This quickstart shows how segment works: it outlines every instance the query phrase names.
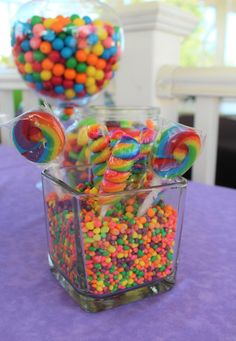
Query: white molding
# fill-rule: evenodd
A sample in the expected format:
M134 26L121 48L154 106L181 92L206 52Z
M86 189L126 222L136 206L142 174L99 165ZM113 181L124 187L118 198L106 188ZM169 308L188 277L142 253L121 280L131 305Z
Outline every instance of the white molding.
M206 67L196 68L169 66L164 66L159 71L157 75L156 86L156 93L158 98L175 97L194 96L223 97L236 97L236 67Z
M13 89L22 90L27 90L29 89L23 81L20 76L16 69L12 68L5 68L7 69L1 68L0 71L0 90L15 90Z
M199 20L194 16L174 6L162 3L152 2L148 3L133 4L126 6L118 7L117 11L121 18L125 32L139 31L154 30L162 31L181 36L185 36L189 35L196 26Z

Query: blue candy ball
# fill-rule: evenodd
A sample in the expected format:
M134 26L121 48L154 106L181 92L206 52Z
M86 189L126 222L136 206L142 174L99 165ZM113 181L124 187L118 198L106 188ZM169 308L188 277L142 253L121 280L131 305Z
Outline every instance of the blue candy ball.
M92 23L92 19L88 16L84 16L83 19L85 22L85 24L91 24Z
M77 42L76 39L71 36L67 36L64 42L66 43L64 44L68 47L74 48L77 46Z
M111 57L110 50L111 49L105 49L102 55L101 54L101 58L105 59L106 60L110 58Z
M47 41L51 41L50 42L54 40L55 38L55 32L51 30L47 30L46 32L47 33L43 35L43 39Z
M120 39L120 33L119 32L115 32L112 36L112 39L115 41L119 41Z
M90 45L95 45L98 41L99 39L97 35L95 34L90 34L90 35L87 40Z
M40 82L36 82L35 84L35 88L38 92L39 91L43 89L43 84Z
M60 51L62 57L66 59L70 58L73 54L74 52L74 50L72 48L68 47L64 47L61 51L61 53Z
M32 32L32 25L29 23L26 23L22 24L22 31L24 35L26 35Z
M21 46L22 50L26 52L30 50L31 49L30 44L28 40L24 40L21 44Z
M84 90L84 86L81 84L75 84L74 87L75 92L78 93L82 92Z
M62 39L58 38L57 38L52 42L52 46L54 50L62 50L64 46L64 43Z
M28 74L24 76L24 79L28 82L34 82L34 78L33 78L32 74Z
M117 52L117 48L114 46L110 48L109 49L110 56L114 56Z
M54 90L57 94L63 94L64 92L64 87L60 85L59 85L55 87Z

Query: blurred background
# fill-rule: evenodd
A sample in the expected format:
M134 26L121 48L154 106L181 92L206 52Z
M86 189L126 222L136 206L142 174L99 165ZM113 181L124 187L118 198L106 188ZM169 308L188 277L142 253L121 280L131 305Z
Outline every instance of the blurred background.
M117 78L99 100L99 103L129 105L157 105L161 107L162 114L172 119L176 119L185 124L194 126L207 132L208 136L205 148L204 154L192 172L186 175L196 181L236 188L236 48L236 0L198 0L114 1L103 1L114 7L120 15L124 26L126 45L122 66ZM11 21L20 5L27 2L23 0L0 0L0 30L1 34L0 53L0 111L14 115L24 110L35 101L23 85L15 70L11 55L10 37ZM3 135L1 142L5 143Z

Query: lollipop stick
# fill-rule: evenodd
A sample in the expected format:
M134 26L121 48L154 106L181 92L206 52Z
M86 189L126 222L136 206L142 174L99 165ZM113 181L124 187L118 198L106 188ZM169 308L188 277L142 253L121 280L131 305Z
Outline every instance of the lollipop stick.
M151 207L154 201L155 200L155 202L162 191L162 189L150 189L150 192L143 202L138 211L137 216L141 216L145 214L147 210ZM159 186L163 183L162 182L160 178L156 176L154 176L154 178L151 183L150 187L154 187ZM154 197L155 194L155 198Z

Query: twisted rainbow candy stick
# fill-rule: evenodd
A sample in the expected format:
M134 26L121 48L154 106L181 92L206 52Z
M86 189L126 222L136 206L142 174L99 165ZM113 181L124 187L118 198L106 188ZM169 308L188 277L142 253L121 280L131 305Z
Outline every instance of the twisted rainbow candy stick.
M104 174L103 179L100 186L100 192L107 193L113 193L117 192L122 191L126 188L128 179L131 173L131 170L136 158L140 151L140 146L138 142L133 138L129 136L125 135L114 145L112 152L107 164L107 168Z
M149 155L152 148L153 143L156 137L156 131L147 127L145 129L144 127L140 133L139 142L140 140L140 154L137 158L132 169L132 172L139 175L145 172L146 168L148 164L148 155Z
M51 114L44 111L32 111L24 114L17 118L16 117L16 122L13 126L12 131L12 136L13 142L15 146L19 153L29 160L36 163L47 163L57 158L61 153L64 147L65 143L65 138L64 131L58 120Z
M172 178L183 175L193 164L197 157L200 151L201 147L201 140L199 135L193 129L179 125L175 125L166 130L162 133L154 144L151 157L151 163L153 170L158 176L163 177Z
M89 148L91 153L90 156L90 163L93 165L92 170L94 178L94 183L96 187L99 185L103 178L104 173L107 167L107 161L109 158L111 153L111 149L109 145L110 140L106 126L98 124L93 125L89 126L87 132L89 140Z

